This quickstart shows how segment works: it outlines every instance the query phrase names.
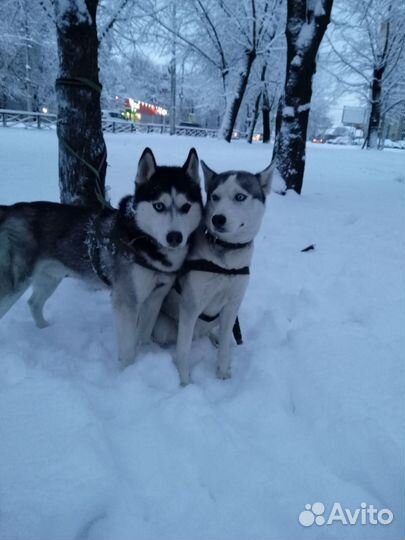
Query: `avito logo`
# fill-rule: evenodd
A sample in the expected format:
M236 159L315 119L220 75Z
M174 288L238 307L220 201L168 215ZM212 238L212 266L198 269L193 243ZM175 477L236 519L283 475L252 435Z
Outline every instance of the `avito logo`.
M307 527L314 525L320 526L327 525L331 525L338 523L345 525L388 525L393 521L394 517L393 513L389 508L377 509L372 505L368 505L364 502L360 504L360 508L352 510L348 508L343 508L339 502L334 503L328 517L325 516L325 505L321 502L305 505L305 510L300 513L298 519L301 525Z

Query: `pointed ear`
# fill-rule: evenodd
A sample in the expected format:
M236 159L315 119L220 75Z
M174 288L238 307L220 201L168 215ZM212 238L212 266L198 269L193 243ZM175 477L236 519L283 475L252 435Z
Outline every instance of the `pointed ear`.
M136 185L140 185L149 180L156 170L156 162L153 153L151 149L147 147L144 150L139 161L138 166L135 182Z
M209 168L203 160L201 160L201 166L203 171L205 183L205 189L207 193L210 193L213 189L213 180L217 174L216 172Z
M183 163L183 168L187 174L191 177L192 180L198 184L200 184L199 169L199 159L195 148L191 148L189 152L188 156L184 164Z
M274 173L276 168L275 161L271 161L273 162L265 169L261 172L256 174L259 180L261 186L266 196L270 193Z

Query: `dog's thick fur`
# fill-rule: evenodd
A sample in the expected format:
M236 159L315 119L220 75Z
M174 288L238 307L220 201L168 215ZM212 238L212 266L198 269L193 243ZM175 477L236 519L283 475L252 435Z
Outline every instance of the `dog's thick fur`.
M118 334L119 359L125 366L134 360L138 343L149 339L162 303L187 255L191 236L200 223L202 215L202 203L198 170L198 156L193 148L182 167L157 167L152 151L146 148L138 164L135 194L122 199L117 210L106 209L97 214L86 208L46 202L19 203L9 206L0 206L0 319L6 313L31 284L33 289L29 304L33 318L39 328L48 325L43 315L44 304L64 277L75 277L99 286L111 287L113 308Z
M231 358L230 351L232 336L232 329L248 284L248 275L229 275L192 269L179 279L180 286L172 289L165 301L153 332L154 339L161 343L171 343L177 338L176 363L182 385L188 384L190 379L189 364L190 349L193 338L210 334L215 327L219 325L217 376L221 379L229 378L231 374ZM253 241L259 230L265 208L266 195L270 192L273 169L272 165L257 175L242 171L229 171L217 174L202 162L207 194L207 203L205 209L205 225L198 230L188 260L204 260L217 265L226 270L237 270L250 265L253 252ZM205 322L200 318L201 314L209 317L220 316L211 322Z

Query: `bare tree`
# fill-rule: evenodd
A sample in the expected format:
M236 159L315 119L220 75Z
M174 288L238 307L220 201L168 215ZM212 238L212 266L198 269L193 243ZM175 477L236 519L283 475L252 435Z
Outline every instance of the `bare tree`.
M259 84L250 85L254 87L252 89L253 99L248 100L247 106L248 128L247 135L246 139L249 144L252 143L254 133L260 110L260 104L263 98L263 93L265 90L265 76L267 65L264 63L262 66L260 80Z
M170 81L170 135L175 135L176 131L176 117L177 109L176 111L177 85L177 63L176 38L177 16L176 4L174 0L172 1L171 12L172 24L173 32L171 38L172 42L171 51L171 57L169 69Z
M227 102L222 124L220 130L220 136L230 143L235 124L241 104L245 95L253 65L256 59L268 51L277 35L280 12L281 1L277 0L252 0L247 7L242 1L242 9L231 11L224 1L219 2L229 18L229 24L236 24L238 28L234 29L244 41L244 46L237 72L232 85L232 89L227 96Z
M270 115L280 96L280 92L282 85L282 81L285 75L284 70L284 64L281 60L285 54L285 48L281 46L277 43L275 50L271 47L267 55L263 56L261 63L257 62L250 81L249 82L249 90L246 97L246 101L249 112L249 122L247 134L247 142L251 144L257 121L259 127L262 131L262 139L263 143L269 143L271 134L270 123Z
M329 116L330 108L330 103L323 95L314 96L310 111L308 125L308 139L311 140L311 139L321 137L328 129L332 127L332 121Z
M4 0L0 5L0 107L33 110L37 110L39 106L53 107L54 101L54 82L57 60L55 50L55 37L53 33L53 21L46 17L38 5L27 0Z
M370 111L365 140L365 145L369 148L377 148L379 135L383 130L383 120L388 112L405 103L405 96L397 95L394 102L391 98L393 91L399 84L404 71L405 27L405 4L391 0L359 0L355 3L345 2L336 13L333 20L333 31L328 40L331 51L329 58L329 72L333 74L341 86L345 87L350 93L357 93L367 105Z
M227 15L220 6L220 0L193 0L180 4L176 4L175 17L173 17L173 5L164 0L145 0L140 7L150 20L144 21L144 25L154 32L155 40L154 46L160 47L173 59L173 43L177 45L176 50L179 56L183 48L183 59L187 57L189 65L194 60L196 64L201 66L206 78L208 74L216 73L221 82L222 96L225 106L225 97L228 86L228 80L235 54L234 50L229 44L229 25L225 24ZM171 60L169 67L172 90L173 88L173 72ZM182 89L184 87L184 71Z
M316 60L318 49L329 22L333 0L287 0L287 20L286 29L287 55L286 78L283 97L280 101L276 127L277 133L273 156L276 162L277 168L288 189L293 189L301 194L305 164L305 154L308 120L312 94L312 81L316 68Z
M188 51L192 50L198 59L216 70L221 80L224 105L219 136L230 142L239 111L248 86L249 78L256 58L268 53L271 43L277 35L282 0L244 0L237 2L230 0L192 0L179 6L177 10L178 16L177 21L181 16L181 24L175 28L167 14L167 4L158 0L150 0L143 4L145 12L149 12L151 19L170 34L175 34L178 40Z
M405 46L397 63L397 68L389 73L384 79L382 87L381 119L378 137L378 148L383 150L385 143L387 136L395 138L403 137L401 128L403 120L405 117Z

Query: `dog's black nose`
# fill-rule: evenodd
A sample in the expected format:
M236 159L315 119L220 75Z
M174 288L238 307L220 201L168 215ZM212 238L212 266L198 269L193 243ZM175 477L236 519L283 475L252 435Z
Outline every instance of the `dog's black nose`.
M182 241L183 237L181 233L177 231L170 231L167 235L167 240L168 244L172 247L177 247Z
M226 218L224 215L220 214L215 214L217 215L213 215L212 220L213 225L218 228L220 228L224 226L226 222Z

